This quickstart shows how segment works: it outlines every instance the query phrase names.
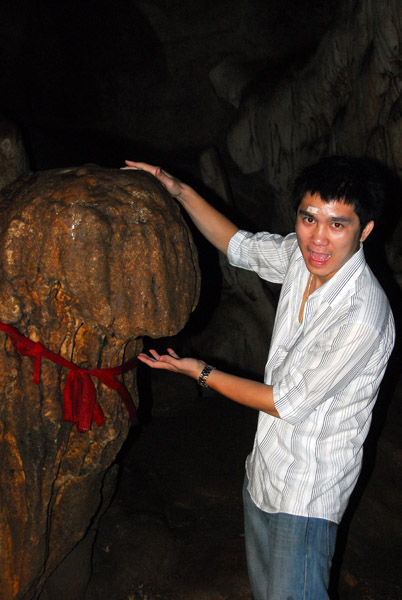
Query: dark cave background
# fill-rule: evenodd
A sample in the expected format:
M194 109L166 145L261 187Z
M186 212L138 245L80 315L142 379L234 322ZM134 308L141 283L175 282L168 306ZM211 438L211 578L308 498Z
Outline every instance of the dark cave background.
M134 2L129 0L70 2L16 0L12 3L2 1L0 9L0 30L2 63L0 107L3 115L21 126L29 149L32 169L45 169L94 161L104 166L121 166L123 159L138 153L145 159L163 159L173 165L179 160L196 159L201 150L212 145L224 150L226 132L235 112L232 106L217 97L209 78L210 70L223 59L232 55L241 57L254 75L250 87L263 87L269 92L288 67L305 61L315 49L332 18L338 3L333 0L320 2L285 0L258 0L248 6L236 1L168 1Z
M254 2L201 0L98 1L4 0L0 1L0 116L16 123L22 131L32 171L92 163L107 167L121 167L127 158L160 164L204 192L218 206L229 210L202 182L198 158L205 149L216 149L228 177L234 200L231 210L238 222L253 229L270 227L271 215L278 228L285 227L274 213L275 197L263 172L247 174L241 172L227 151L227 132L240 109L217 95L210 78L211 69L230 56L239 58L250 76L241 98L256 92L270 96L284 77L309 60L336 17L341 3L335 0L258 0ZM224 536L241 536L240 486L242 465L252 442L256 416L209 392L201 398L193 384L159 374L151 381L143 374L142 428L132 434L118 461L122 474L119 491L98 533L98 545L123 548L132 559L120 564L114 554L95 550L90 583L86 585L85 599L100 598L142 598L249 599L241 543L225 545ZM400 350L397 346L384 384L366 451L365 469L340 532L332 586L334 598L397 600L402 596L398 567L402 554L402 542L399 530L400 497L398 476L401 466L400 442L396 443L401 419L397 390ZM192 347L191 336L210 325L210 316L220 300L221 275L216 254L195 234L204 281L201 301L188 327L173 342L179 350ZM51 584L44 599L61 598L60 582L70 580L71 567L80 563L79 554ZM196 349L214 357L215 331L202 337ZM131 544L114 535L119 519L130 533ZM167 514L167 531L148 514ZM381 477L371 478L375 463L385 460ZM387 291L399 307L400 292L390 283ZM200 520L209 523L209 541L199 542L203 535ZM218 555L214 569L204 568L210 552ZM381 252L375 247L370 252L381 271ZM202 565L191 556L195 544L199 549ZM176 555L174 539L179 540L180 552ZM198 496L193 490L201 486L205 488ZM267 346L269 340L261 340L261 349ZM391 419L393 427L382 433ZM173 489L183 494L173 499ZM393 462L387 463L391 446ZM369 523L376 534L366 532ZM392 396L395 408L388 411ZM166 340L155 342L162 349ZM213 492L220 500L214 505Z

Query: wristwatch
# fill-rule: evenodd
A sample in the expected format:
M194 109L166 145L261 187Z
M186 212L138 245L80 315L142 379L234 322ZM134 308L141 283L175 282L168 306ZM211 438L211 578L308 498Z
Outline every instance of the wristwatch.
M207 388L208 386L206 382L207 379L210 374L213 370L216 370L216 367L209 365L205 365L200 374L198 380L198 384L202 387Z

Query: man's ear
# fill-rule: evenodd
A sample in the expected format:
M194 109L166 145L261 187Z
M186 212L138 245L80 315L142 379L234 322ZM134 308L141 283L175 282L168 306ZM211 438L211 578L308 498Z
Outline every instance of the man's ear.
M374 221L370 221L365 227L361 233L360 242L364 242L370 234L374 227Z

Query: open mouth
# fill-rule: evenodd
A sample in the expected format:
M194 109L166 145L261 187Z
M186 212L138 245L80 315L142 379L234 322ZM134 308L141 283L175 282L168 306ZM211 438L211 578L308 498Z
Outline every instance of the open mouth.
M324 264L331 258L332 254L326 254L314 252L310 250L309 249L310 262L316 265L322 265Z

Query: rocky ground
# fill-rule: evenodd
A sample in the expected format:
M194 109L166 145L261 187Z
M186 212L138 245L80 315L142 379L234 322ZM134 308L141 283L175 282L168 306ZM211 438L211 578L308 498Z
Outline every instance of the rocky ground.
M245 564L241 496L244 460L251 447L257 416L255 412L236 405L209 390L200 395L199 389L193 381L173 374L152 371L153 404L152 419L140 430L134 431L121 460L121 475L118 491L99 528L93 560L93 573L85 598L92 600L251 600ZM402 593L400 562L402 557L401 516L401 493L398 478L402 464L402 452L400 448L400 425L392 418L386 425L377 445L375 468L356 508L340 532L338 552L335 563L332 598L342 600L400 600ZM150 412L150 407L143 407L145 414Z

